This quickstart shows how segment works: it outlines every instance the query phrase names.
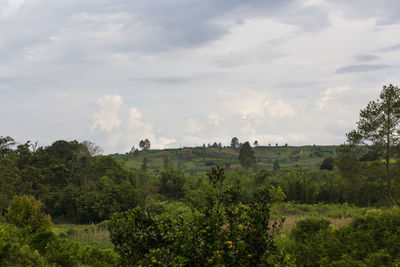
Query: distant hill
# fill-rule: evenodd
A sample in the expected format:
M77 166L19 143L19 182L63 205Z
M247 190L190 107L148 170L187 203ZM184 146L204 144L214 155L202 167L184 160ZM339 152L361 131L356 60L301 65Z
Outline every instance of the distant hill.
M157 172L164 168L164 160L166 156L170 164L183 169L192 174L202 173L208 170L213 166L219 165L228 168L239 168L240 166L238 159L239 149L233 149L229 147L216 148L204 147L187 147L183 148L158 150L138 151L134 153L118 154L111 154L110 156L118 161L121 161L128 169L135 170L140 170L145 156L147 160L147 166L150 171ZM258 146L254 147L257 164L257 169L272 169L273 164L277 159L281 168L296 168L300 167L317 169L325 157L334 157L337 146Z

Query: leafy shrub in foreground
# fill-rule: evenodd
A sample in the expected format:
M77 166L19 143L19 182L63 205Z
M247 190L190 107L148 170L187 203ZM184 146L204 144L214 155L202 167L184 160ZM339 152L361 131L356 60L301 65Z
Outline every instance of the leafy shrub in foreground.
M278 228L278 222L271 223L269 212L269 206L267 202L268 192L260 192L249 205L244 205L239 202L241 192L237 183L229 186L224 186L225 174L222 168L212 168L208 175L209 181L213 189L212 193L205 196L205 204L190 211L174 212L152 212L139 207L124 213L115 214L108 225L112 241L116 250L122 257L127 265L138 265L149 266L153 264L168 266L201 266L208 265L255 266L263 262L266 264L268 256L276 252L276 247L272 235Z
M31 234L40 231L49 229L51 225L51 221L50 216L41 211L42 203L38 201L32 196L22 195L24 196L14 196L8 209L6 216L6 221L11 224L15 225L16 227L23 228L27 233Z

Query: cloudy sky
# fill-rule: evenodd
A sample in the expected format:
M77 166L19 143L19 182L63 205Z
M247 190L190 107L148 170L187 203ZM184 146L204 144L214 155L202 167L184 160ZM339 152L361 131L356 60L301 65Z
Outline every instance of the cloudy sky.
M227 145L234 135L241 141L258 141L261 145L271 143L295 145L314 144L342 144L345 140L345 133L355 127L359 112L371 100L376 99L383 85L391 83L399 85L400 63L400 2L396 0L157 0L0 0L0 135L9 135L20 142L31 140L47 146L57 139L75 140L90 140L104 148L106 153L125 152L142 139L149 138L154 148L193 146L216 141Z

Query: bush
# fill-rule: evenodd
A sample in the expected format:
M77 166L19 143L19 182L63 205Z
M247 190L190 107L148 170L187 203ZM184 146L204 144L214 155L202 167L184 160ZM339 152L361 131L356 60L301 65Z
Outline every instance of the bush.
M23 228L26 232L30 234L35 233L40 230L48 230L52 224L50 216L41 211L42 206L42 202L35 200L34 196L21 195L23 196L14 196L8 209L7 213L5 217L7 222L14 225L19 228Z
M400 255L400 208L395 207L389 210L370 210L364 215L355 217L352 223L337 230L331 228L328 220L315 218L310 218L297 222L296 226L291 230L289 252L295 259L297 265L308 266L398 266Z
M400 207L396 207L385 211L377 210L372 210L366 213L364 216L356 217L349 226L341 229L338 234L340 239L347 246L345 246L347 253L357 258L366 258L371 257L377 260L378 254L372 256L372 254L377 253L382 257L383 253L388 255L393 259L400 258Z
M304 266L313 266L320 265L322 260L325 258L335 259L340 257L340 245L334 234L334 231L331 226L329 220L322 218L309 217L297 222L295 227L291 230L291 236L294 242L294 246L292 246L292 253L296 259L297 264L300 264Z
M139 207L127 212L115 214L107 225L116 250L122 257L125 265L137 265L150 266L154 264L166 266L202 266L210 264L236 266L255 266L267 260L268 256L276 252L276 248L272 234L278 230L278 222L271 222L269 214L269 206L266 201L268 196L267 192L262 192L254 197L254 201L248 205L241 204L239 200L241 193L237 184L233 184L229 186L224 186L225 174L222 168L217 167L212 169L208 174L210 183L213 189L211 193L204 196L204 204L200 207L191 209L179 208L174 203L175 211L171 212L166 204L162 203L155 208L145 210Z
M24 233L22 233L20 229L13 225L2 223L0 226L0 266L45 266L45 262L44 258L40 256L39 252L33 249L27 244L25 242Z

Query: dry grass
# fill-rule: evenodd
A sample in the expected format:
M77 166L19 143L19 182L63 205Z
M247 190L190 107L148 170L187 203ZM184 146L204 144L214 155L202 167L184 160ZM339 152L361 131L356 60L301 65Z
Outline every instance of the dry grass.
M286 216L283 224L282 229L286 230L290 230L295 224L298 221L306 218L308 216ZM329 219L331 223L334 228L340 228L349 224L352 220L352 218L346 217L343 217L339 218L326 218Z

